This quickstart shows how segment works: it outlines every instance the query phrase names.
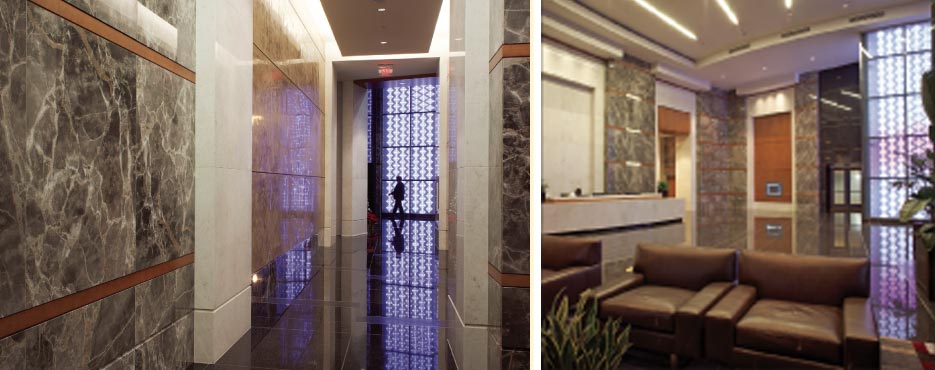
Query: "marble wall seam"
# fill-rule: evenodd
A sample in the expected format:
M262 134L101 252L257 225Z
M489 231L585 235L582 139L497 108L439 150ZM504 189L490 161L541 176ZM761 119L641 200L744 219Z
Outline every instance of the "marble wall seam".
M68 3L107 25L123 33L142 44L146 47L191 71L195 71L195 1L140 0L97 1L93 0L57 0Z

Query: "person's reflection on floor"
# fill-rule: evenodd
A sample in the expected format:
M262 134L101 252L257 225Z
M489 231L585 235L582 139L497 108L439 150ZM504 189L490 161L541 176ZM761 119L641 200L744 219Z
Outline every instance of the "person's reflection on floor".
M393 230L394 234L391 242L396 252L396 256L397 258L401 256L405 249L405 239L402 232L404 221L400 220L398 224L396 220L392 218Z

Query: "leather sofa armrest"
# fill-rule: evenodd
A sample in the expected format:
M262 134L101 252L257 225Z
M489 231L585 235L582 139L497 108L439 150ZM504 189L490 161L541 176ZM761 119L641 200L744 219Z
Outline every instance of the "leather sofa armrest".
M843 307L844 345L844 364L846 369L866 369L879 367L879 336L869 300L863 297L849 297L844 300Z
M595 298L599 302L639 286L643 285L644 279L643 274L633 273L627 273L625 276L618 280L595 288L592 292Z
M688 302L679 307L675 315L675 354L696 358L700 358L703 352L702 350L704 315L710 308L730 291L733 286L730 282L717 282L709 284L696 293Z
M731 362L731 356L735 342L735 326L756 301L757 293L754 287L746 285L738 285L732 289L719 301L705 313L704 325L705 329L704 336L704 350L708 358L728 364Z

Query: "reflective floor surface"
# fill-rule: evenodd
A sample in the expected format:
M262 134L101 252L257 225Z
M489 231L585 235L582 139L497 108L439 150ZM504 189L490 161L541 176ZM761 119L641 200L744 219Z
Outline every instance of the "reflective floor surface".
M252 328L214 365L196 365L195 369L453 369L446 339L447 328L455 323L445 319L447 299L444 251L439 251L436 221L405 221L383 220L380 235L340 239L333 248L298 246L258 272L253 286Z

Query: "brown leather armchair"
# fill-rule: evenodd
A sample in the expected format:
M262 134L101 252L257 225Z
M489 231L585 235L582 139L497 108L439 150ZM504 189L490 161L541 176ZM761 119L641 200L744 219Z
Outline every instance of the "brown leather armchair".
M708 357L733 366L759 368L820 368L824 369L879 368L878 334L868 298L870 265L868 259L800 256L759 252L742 252L739 261L739 285L707 312L705 319L705 344Z
M636 254L633 274L613 284L607 284L595 294L600 303L600 316L619 318L625 323L631 325L630 340L636 347L658 352L670 354L673 365L677 364L679 356L694 358L703 357L703 320L705 312L732 289L736 268L736 251L732 249L709 249L705 248L638 245Z
M547 311L560 291L565 296L569 297L569 302L573 304L577 301L581 293L590 288L598 287L601 283L601 241L597 239L574 237L566 237L543 235L542 240L542 298L543 306Z

